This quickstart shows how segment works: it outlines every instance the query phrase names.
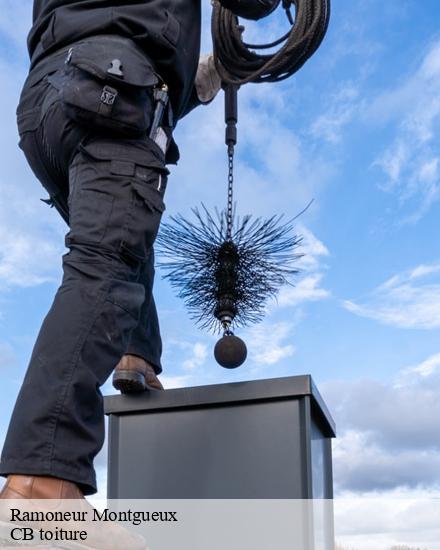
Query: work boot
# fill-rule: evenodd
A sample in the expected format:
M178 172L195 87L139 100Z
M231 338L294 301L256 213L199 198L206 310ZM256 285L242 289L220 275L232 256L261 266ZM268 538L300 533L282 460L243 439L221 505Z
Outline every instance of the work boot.
M84 499L84 496L76 484L68 481L52 477L40 476L14 475L9 475L5 484L0 493L0 499Z
M123 394L128 393L142 392L149 390L162 390L164 389L155 372L152 366L142 358L134 355L126 354L122 358L116 367L113 376L113 386Z
M83 541L79 538L60 541L54 538L51 544L41 540L41 546L60 543L61 548L92 550L118 550L122 549L139 550L146 550L146 544L143 537L131 533L118 523L94 521L94 509L84 497L77 485L69 481L52 477L20 475L9 475L0 495L0 547L11 541L11 531L16 527L32 527L35 536L34 545L39 542L39 529L54 533L61 530L68 531L87 532L87 538ZM70 513L69 521L48 521L47 515L43 521L29 521L16 519L13 523L11 508L18 509L22 517L27 512L43 514L59 513L63 514Z

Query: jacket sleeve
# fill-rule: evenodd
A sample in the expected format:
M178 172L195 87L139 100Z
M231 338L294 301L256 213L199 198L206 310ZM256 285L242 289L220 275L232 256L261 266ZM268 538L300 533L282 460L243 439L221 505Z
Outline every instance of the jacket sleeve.
M199 98L197 92L196 86L194 85L191 93L190 98L180 118L184 117L193 110L200 105L204 105L207 103L202 103Z

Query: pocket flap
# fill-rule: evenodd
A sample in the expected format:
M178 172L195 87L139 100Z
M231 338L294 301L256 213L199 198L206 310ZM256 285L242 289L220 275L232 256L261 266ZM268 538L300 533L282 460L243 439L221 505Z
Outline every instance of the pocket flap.
M155 86L160 80L154 70L153 64L142 50L130 39L116 36L99 36L91 38L72 47L69 51L66 62L88 72L101 80L120 85L143 87Z
M145 202L149 207L162 213L165 209L165 205L163 199L159 193L152 186L147 183L142 182L137 180L133 180L132 184L135 190L139 195Z
M80 146L81 151L88 156L96 160L112 161L112 169L119 170L121 175L133 175L131 166L135 165L139 165L155 169L168 176L169 171L166 167L162 151L152 140L145 142L138 140L110 140L100 139L85 143Z

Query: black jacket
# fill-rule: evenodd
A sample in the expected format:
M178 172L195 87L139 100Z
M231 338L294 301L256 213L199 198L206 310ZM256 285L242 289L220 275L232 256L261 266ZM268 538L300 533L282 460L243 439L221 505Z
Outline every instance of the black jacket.
M46 56L78 40L97 34L116 34L130 38L136 42L155 63L156 69L170 89L170 98L176 123L191 107L194 96L194 80L197 69L200 50L201 18L201 0L34 0L33 25L28 38L28 47L31 59L31 68Z

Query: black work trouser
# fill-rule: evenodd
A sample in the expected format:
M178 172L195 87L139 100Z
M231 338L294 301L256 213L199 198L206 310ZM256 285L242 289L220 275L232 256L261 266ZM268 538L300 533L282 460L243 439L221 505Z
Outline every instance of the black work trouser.
M65 237L69 252L63 256L63 279L37 338L26 375L15 406L1 457L0 474L48 475L76 482L87 495L96 492L96 478L92 462L104 442L103 400L100 390L124 353L142 356L160 373L161 339L152 291L154 272L153 246L164 207L163 199L167 178L162 151L149 139L120 139L81 127L67 118L62 108L57 91L48 81L47 76L40 81L30 78L25 85L18 110L18 123L22 148L36 176L50 193L63 217L68 216L70 230Z

